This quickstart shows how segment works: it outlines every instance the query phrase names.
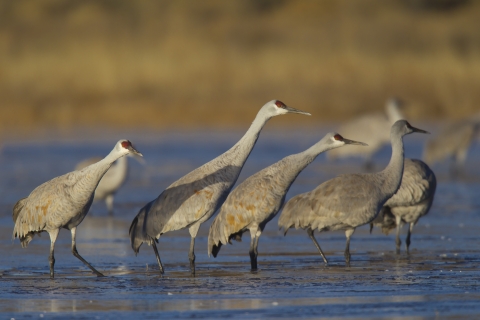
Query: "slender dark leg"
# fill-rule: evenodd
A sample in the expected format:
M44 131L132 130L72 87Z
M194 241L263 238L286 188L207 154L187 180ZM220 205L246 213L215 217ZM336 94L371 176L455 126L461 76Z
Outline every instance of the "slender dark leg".
M409 253L409 248L411 241L411 233L413 229L414 224L412 221L409 226L407 235L406 240L406 249L408 255Z
M346 265L348 267L350 267L350 259L351 257L349 248L350 244L350 239L353 234L355 230L356 229L349 229L345 231L346 237L346 246L344 254Z
M255 270L257 270L257 264L258 250L258 246L259 238L261 234L261 230L258 230L256 233L254 244L254 254L255 260L254 264L255 266ZM253 268L252 269L253 271Z
M50 274L50 278L53 279L54 279L54 266L55 262L54 253L54 248L55 242L59 232L58 228L57 230L53 231L50 233L49 233L51 241L50 252L49 256Z
M401 241L400 236L401 230L403 226L403 224L400 217L396 216L395 218L396 218L397 229L396 230L396 254L400 254L401 245Z
M191 241L189 253L190 266L190 270L192 275L195 276L195 258L194 249L195 241L195 237L191 237Z
M314 244L318 250L320 254L323 259L325 264L328 264L328 262L321 248L316 240L314 236L314 232L310 227L309 229L308 227L307 232L309 236L312 240Z
M162 264L160 258L156 245L155 239L152 240L152 245L154 252L156 256L157 262L159 266L160 272L162 274L164 274L164 269Z
M194 224L189 228L189 231L191 238L190 250L189 251L190 268L192 276L195 276L195 256L194 251L195 239L197 235L200 226L200 222L198 222Z
M252 232L251 230L251 240L249 253L251 262L251 271L256 271L257 269L257 252L256 245L254 245L259 243L256 240L256 232Z
M105 276L103 274L99 272L92 266L82 257L79 254L76 248L76 227L75 227L71 229L72 239L72 254L80 260L94 272L97 276L101 277Z

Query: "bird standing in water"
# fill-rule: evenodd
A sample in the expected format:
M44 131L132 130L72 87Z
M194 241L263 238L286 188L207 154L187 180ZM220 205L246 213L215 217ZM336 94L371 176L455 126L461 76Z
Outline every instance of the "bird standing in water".
M231 243L231 239L241 240L242 234L248 230L251 237L250 249L251 271L257 270L258 243L259 238L268 222L273 219L283 205L287 192L299 173L317 157L322 152L347 145L367 145L363 143L343 138L339 133L331 132L313 146L303 152L289 156L247 178L230 193L210 227L208 239L208 253L216 257L222 245Z
M103 276L82 257L78 253L76 246L76 228L83 220L88 212L93 200L95 188L105 173L116 160L128 154L141 155L128 140L119 140L113 150L103 159L81 170L68 173L46 182L34 189L29 196L18 201L15 205L13 211L13 220L15 224L13 232L13 238L19 237L22 247L26 247L35 235L45 231L49 233L51 242L49 259L50 269L50 277L54 279L54 245L61 227L70 230L72 238L72 253L87 266L98 276Z
M397 191L384 205L377 217L370 224L370 232L374 226L381 227L383 232L388 235L391 229L396 228L396 253L400 253L401 240L400 239L400 232L405 222L409 224L406 240L406 251L409 252L410 240L413 228L420 218L428 213L433 202L436 188L436 178L434 172L423 162L419 160L406 158L404 164L404 170L402 180L400 187Z
M265 124L270 118L280 115L291 113L309 115L311 114L286 106L282 101L272 100L262 107L245 135L230 149L221 155L184 176L172 184L155 199L144 206L133 220L129 231L132 248L136 254L143 242L152 245L162 275L164 271L156 245L156 241L166 232L188 228L191 236L189 255L191 273L195 276L195 261L194 246L196 235L201 224L209 219L222 205L236 181Z
M346 240L345 257L346 265L350 266L350 239L354 232L355 228L371 222L377 215L387 200L394 195L400 186L403 172L404 160L403 136L415 132L426 133L428 132L412 127L406 120L398 120L391 128L392 155L389 163L383 171L376 173L350 174L344 174L323 183L313 190L309 192L295 196L285 205L278 222L279 227L284 229L286 234L291 227L306 229L309 236L312 240L327 264L327 260L313 234L314 230L325 231L345 230Z

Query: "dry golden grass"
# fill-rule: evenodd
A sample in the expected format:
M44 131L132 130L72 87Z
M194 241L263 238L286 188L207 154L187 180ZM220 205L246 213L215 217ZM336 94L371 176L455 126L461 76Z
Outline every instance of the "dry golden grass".
M343 120L367 111L382 109L385 99L392 95L400 96L410 103L406 112L413 119L459 118L480 109L480 35L480 1L419 0L425 2L460 2L459 6L446 10L421 10L412 6L413 0L327 0L317 1L235 0L183 1L45 0L41 1L3 0L0 4L0 121L3 128L21 130L40 127L67 128L78 126L176 127L223 126L245 126L263 103L274 98L280 99L292 106L309 111L314 115L307 123ZM298 123L291 119L279 119L277 124Z

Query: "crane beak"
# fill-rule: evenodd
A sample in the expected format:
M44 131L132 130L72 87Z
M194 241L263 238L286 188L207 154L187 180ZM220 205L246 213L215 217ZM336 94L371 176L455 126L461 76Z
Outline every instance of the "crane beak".
M307 112L306 112L293 108L287 106L285 109L289 113L294 113L306 115L310 116L311 114Z
M140 157L143 157L143 155L139 152L132 146L131 145L127 148L132 154L132 155Z
M423 133L426 134L430 134L430 132L417 128L413 127L410 128L414 131L413 132Z
M346 144L359 145L364 146L368 146L368 144L361 142L356 141L348 139L345 139L344 137L343 142Z

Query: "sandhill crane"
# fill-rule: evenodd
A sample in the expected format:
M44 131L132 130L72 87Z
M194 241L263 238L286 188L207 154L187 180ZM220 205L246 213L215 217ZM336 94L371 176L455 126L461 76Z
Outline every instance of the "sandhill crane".
M327 261L313 234L315 230L324 231L345 230L346 238L345 260L348 267L350 263L350 253L349 249L350 239L356 228L372 221L386 202L399 188L403 172L404 160L404 151L402 137L407 134L414 132L426 133L426 131L414 128L406 120L399 120L391 128L392 157L389 163L383 171L376 173L350 174L344 174L323 183L313 190L309 192L295 196L285 205L278 222L279 227L285 229L285 235L290 227L307 229L307 233L314 243L326 264Z
M376 113L368 114L352 120L341 125L337 130L346 136L352 136L361 141L363 141L369 145L368 149L359 146L355 146L348 148L340 148L332 150L327 153L327 159L334 160L339 158L354 157L360 157L364 158L366 167L371 170L372 164L372 156L382 147L390 142L390 138L389 134L391 126L397 121L404 118L401 110L402 106L402 102L396 98L391 98L386 101L385 110L386 114L382 113Z
M15 224L13 232L13 239L19 237L22 247L26 247L35 235L45 231L49 233L51 242L49 259L50 269L50 277L54 279L54 247L56 239L61 228L70 229L72 237L72 253L87 266L98 276L104 276L79 255L76 246L76 228L84 219L92 203L95 189L102 177L114 161L130 153L141 155L128 140L119 140L113 150L103 159L79 171L74 171L55 178L44 183L33 190L29 196L18 201L15 205L13 211L13 220Z
M195 276L195 263L194 244L196 235L201 224L210 218L223 203L238 177L244 164L253 148L264 125L272 117L289 113L311 114L288 107L280 101L272 100L262 107L245 135L230 149L216 158L189 173L172 184L155 199L143 207L134 219L129 231L133 251L137 254L143 241L152 246L162 275L164 271L155 242L163 233L188 228L191 236L189 255L191 273Z
M258 240L266 225L277 213L283 205L286 194L300 172L317 157L320 153L349 144L356 145L367 145L356 141L345 139L339 134L331 132L313 146L303 152L289 156L249 177L230 193L210 227L208 239L208 253L216 257L223 244L231 243L231 238L240 241L243 233L249 230L251 238L250 251L251 271L257 270Z
M428 140L425 146L423 156L423 160L432 166L434 163L439 162L446 158L453 158L454 162L452 168L453 173L458 170L463 166L466 159L468 150L475 138L480 132L480 112L466 119L461 120L445 127L443 131Z
M109 214L113 214L113 206L114 196L118 190L122 187L126 179L128 171L128 156L126 156L121 158L114 162L110 168L104 175L97 187L95 191L94 197L93 201L95 202L100 200L104 200L106 204ZM84 160L77 164L74 170L80 170L94 163L98 162L102 158L95 157ZM138 159L144 159L142 158L137 158L140 162L142 161Z
M397 191L384 205L377 217L370 223L370 232L374 226L381 227L383 232L388 235L391 229L396 228L396 253L400 253L401 240L400 239L400 232L404 223L410 223L406 239L406 248L407 254L409 249L411 233L414 226L422 216L427 214L432 205L436 188L436 177L432 170L423 162L419 160L406 158L404 164L404 170L400 187Z

